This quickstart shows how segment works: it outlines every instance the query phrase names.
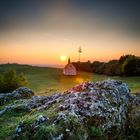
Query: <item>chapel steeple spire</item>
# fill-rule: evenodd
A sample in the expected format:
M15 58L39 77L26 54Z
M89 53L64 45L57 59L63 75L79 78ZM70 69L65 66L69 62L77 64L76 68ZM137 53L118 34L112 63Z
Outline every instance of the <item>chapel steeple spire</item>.
M69 65L71 63L70 58L69 56L68 63Z

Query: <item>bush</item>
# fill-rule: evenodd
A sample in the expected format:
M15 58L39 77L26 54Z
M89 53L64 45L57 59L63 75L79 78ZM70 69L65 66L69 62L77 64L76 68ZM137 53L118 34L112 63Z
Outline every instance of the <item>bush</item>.
M27 82L26 78L23 73L22 73L18 75L17 74L15 70L10 70L6 71L3 75L0 75L0 92L4 92L4 93L13 91L14 90L17 88L19 88L19 87L27 85L28 82Z

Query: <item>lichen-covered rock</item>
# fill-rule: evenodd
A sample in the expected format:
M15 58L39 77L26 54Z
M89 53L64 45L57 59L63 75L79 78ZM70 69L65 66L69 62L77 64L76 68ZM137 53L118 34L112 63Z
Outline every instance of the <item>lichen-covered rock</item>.
M126 120L127 108L129 102L130 94L128 86L126 84L119 81L111 80L105 80L107 81L92 83L94 82L86 82L74 87L66 92L65 101L59 106L60 110L67 111L75 116L79 119L79 121L83 122L87 119L85 118L91 118L95 120L93 121L97 121L102 122L99 125L105 129L111 128L113 126L121 126L125 121ZM76 92L79 91L81 92Z
M40 125L40 124L48 121L50 119L45 116L41 115L40 115L36 121L35 124L36 127Z
M0 111L0 117L5 113L10 110L10 111L17 112L15 113L20 112L30 112L31 111L28 107L27 109L27 105L29 101L28 99L19 99L21 100L17 100L12 103L9 105L3 107Z
M34 92L30 89L25 87L21 87L17 89L12 92L11 95L12 97L17 99L26 98L32 97L34 94Z
M68 90L62 94L54 94L50 96L33 96L30 100L26 105L26 109L27 108L31 110L34 109L37 111L43 111L48 109L48 108L53 106L54 104L59 103L59 104L56 108L58 115L49 122L49 121L45 115L42 115L38 117L37 121L34 122L34 125L30 125L30 127L34 127L33 130L37 128L43 123L47 127L48 123L45 122L48 121L50 126L51 125L61 125L60 122L66 122L66 123L71 119L69 119L71 116L75 118L81 125L80 126L84 125L87 126L96 126L100 127L104 131L114 127L123 128L125 123L127 119L129 105L133 103L133 104L140 105L140 99L132 95L127 85L124 83L120 81L112 80L105 80L105 81L93 83L94 82L84 82ZM73 133L71 126L68 126L64 131L68 133ZM65 137L65 133L62 133L63 137L60 137L61 140ZM86 131L86 138L84 139L88 139L88 136ZM63 127L64 126L60 126L60 131ZM60 134L60 132L58 136L59 138Z
M25 87L21 87L17 89L10 93L0 93L0 105L2 105L6 103L8 101L14 99L18 99L29 98L33 96L34 94L34 92L30 89Z
M7 94L3 93L0 93L0 105L3 105L4 104L11 99L10 93L5 93Z
M54 94L50 96L34 96L30 99L32 100L27 104L27 108L31 109L36 108L38 110L43 110L48 108L53 104L59 101L59 99L61 96L61 94Z
M24 126L23 122L19 122L19 123L16 128L16 134L20 134L24 129L25 126Z

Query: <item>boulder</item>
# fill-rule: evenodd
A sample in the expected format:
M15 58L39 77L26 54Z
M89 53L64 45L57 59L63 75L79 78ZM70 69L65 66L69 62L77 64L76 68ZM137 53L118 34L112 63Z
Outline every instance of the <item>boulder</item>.
M7 101L15 99L20 99L29 98L33 96L34 94L34 92L30 89L26 87L21 87L17 89L10 93L0 93L0 105L2 105L6 103Z
M110 80L105 80L107 81L97 82L96 83L90 82L85 82L79 85L74 87L66 92L65 101L59 106L60 110L67 112L67 111L77 117L82 123L86 123L85 120L87 121L87 118L90 118L90 122L92 119L93 123L95 123L101 122L97 125L102 127L105 130L110 128L114 126L119 126L121 127L124 123L126 119L127 109L131 95L128 86L120 81ZM76 92L79 91L81 92Z
M28 98L33 96L34 94L34 92L30 89L25 87L21 87L15 90L10 94L13 98L17 99Z

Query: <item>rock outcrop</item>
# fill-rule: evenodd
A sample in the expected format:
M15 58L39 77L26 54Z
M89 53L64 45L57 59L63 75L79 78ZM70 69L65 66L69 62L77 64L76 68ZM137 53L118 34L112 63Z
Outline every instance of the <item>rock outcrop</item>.
M127 84L120 81L114 80L106 80L101 82L84 82L68 90L63 93L56 93L49 96L34 96L34 92L28 88L22 87L15 90L11 93L4 94L0 94L0 102L3 106L8 100L13 100L13 102L3 108L0 112L0 117L9 110L17 112L18 111L30 112L30 114L37 114L36 118L30 122L28 122L28 118L21 120L15 129L14 139L17 139L23 135L30 132L34 135L39 131L41 126L43 126L43 130L48 133L43 135L50 135L44 139L65 139L74 133L78 127L100 127L104 132L114 127L121 129L125 129L125 125L127 124L128 120L128 116L130 113L130 104L131 108L135 110L133 113L139 117L140 115L139 111L140 106L140 98L136 97L137 96L131 94ZM79 135L82 135L82 139L89 139L88 133L84 128L84 132ZM49 109L49 113L56 114L54 115L48 116L44 113L48 111ZM49 132L55 130L57 127L57 131L55 133ZM139 106L136 111L135 106Z
M97 82L96 83L90 82L85 82L78 85L61 94L54 94L50 96L33 96L30 101L26 104L26 108L29 110L35 109L37 111L41 111L46 110L54 105L54 104L59 103L59 104L56 108L57 112L59 112L58 114L49 124L55 125L59 124L60 121L67 121L69 117L69 116L73 116L81 125L85 124L89 124L92 126L97 126L101 128L105 131L113 127L123 128L127 118L128 108L131 103L135 104L140 105L140 99L131 94L129 89L127 85L124 83L120 81L112 80L105 80L107 81ZM35 124L31 126L35 128L36 128L42 123L46 121L50 121L49 120L44 114L44 116L40 116L38 120L33 123ZM18 136L23 132L22 127L25 128L24 122L23 121L21 127L18 127L21 125L19 124L16 129L16 133ZM60 136L62 140L63 138L64 134ZM72 131L70 130L72 129L68 128L65 130ZM19 128L20 130L17 129Z
M25 87L21 87L17 89L10 93L0 93L0 105L2 105L6 103L8 101L14 99L18 99L29 98L34 95L34 92L30 89Z

